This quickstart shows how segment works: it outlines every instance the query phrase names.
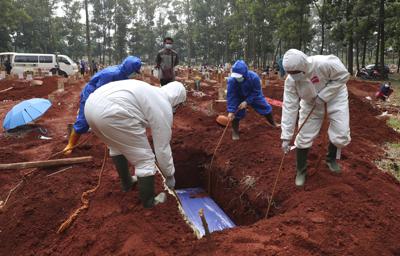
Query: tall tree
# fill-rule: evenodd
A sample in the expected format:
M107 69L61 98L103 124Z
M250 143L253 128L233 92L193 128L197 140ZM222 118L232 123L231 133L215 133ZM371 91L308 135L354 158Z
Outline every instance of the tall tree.
M90 64L92 63L91 50L90 32L89 14L88 5L88 0L85 0L84 3L85 10L86 26L86 54L88 58L88 60Z

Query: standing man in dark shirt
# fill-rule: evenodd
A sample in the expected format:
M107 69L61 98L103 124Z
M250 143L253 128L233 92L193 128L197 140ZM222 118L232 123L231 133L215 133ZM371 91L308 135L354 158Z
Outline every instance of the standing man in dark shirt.
M179 58L177 52L172 49L173 45L173 39L170 37L166 37L163 41L164 45L164 48L158 52L156 59L156 67L159 71L160 84L163 86L175 80L175 74L174 67L177 66L179 62Z

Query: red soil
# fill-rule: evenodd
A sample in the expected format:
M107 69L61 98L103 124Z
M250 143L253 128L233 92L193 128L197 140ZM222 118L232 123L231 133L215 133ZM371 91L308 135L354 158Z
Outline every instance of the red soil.
M399 141L399 136L381 120L375 118L380 112L364 99L364 91L359 83L353 81L349 82L352 143L342 151L342 175L332 175L322 163L316 173L307 180L307 186L303 189L296 189L294 185L294 153L288 155L279 180L269 218L265 219L267 204L282 156L280 148L280 130L268 127L265 120L251 110L241 124L241 140L233 142L228 131L218 152L212 168L213 177L212 196L240 227L212 234L210 239L196 240L191 231L182 219L174 199L170 195L167 203L150 210L143 209L139 203L137 190L127 193L120 192L118 177L110 160L108 160L100 189L91 197L90 208L80 214L78 218L66 232L60 235L55 232L59 226L80 204L81 193L95 186L105 148L98 139L93 138L73 152L73 156L93 155L95 159L93 163L74 165L71 170L49 177L45 176L64 167L37 169L11 197L4 211L0 216L0 255L400 255L400 206L398 199L400 188L399 183L389 175L378 170L373 161L383 156L382 144L386 142ZM217 85L201 85L206 97L195 97L189 91L188 102L175 116L173 132L172 146L176 168L177 186L182 187L206 185L207 168L214 148L224 129L215 123L216 116L225 112L224 103L213 103L217 96ZM74 122L80 90L84 84L81 80L79 84L66 84L66 91L54 95L53 107L36 123L48 130L47 136L53 140L42 140L38 138L39 132L33 128L21 135L0 134L0 163L46 159L66 145L66 124ZM1 170L0 175L0 196L3 201L7 193L19 180L21 176L29 171ZM321 145L323 138L318 138L310 152L309 171L313 170L320 154L325 154L327 145ZM267 97L281 100L283 92L282 81L275 80L264 90ZM2 120L8 110L24 96L13 100L0 102L0 119ZM280 120L281 108L273 107L275 119ZM157 179L157 192L162 189L161 179ZM55 82L42 88L55 89ZM155 85L155 79L145 78ZM27 98L32 97L29 93L24 93Z

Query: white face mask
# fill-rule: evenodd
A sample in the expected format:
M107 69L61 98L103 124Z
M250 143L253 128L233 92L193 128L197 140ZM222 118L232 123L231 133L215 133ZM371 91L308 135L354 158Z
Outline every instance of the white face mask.
M168 49L172 49L172 44L165 44L165 48Z
M302 72L301 72L294 74L290 74L290 76L291 76L293 80L297 81L302 80L305 78L305 74Z
M136 75L138 73L135 72L131 73L128 77L129 79L133 79Z
M235 78L237 82L241 83L242 82L244 81L244 77L239 77L241 78Z

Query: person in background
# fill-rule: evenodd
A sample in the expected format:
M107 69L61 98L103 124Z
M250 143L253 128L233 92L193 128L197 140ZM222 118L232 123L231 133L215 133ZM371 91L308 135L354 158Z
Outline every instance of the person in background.
M260 78L255 72L248 70L246 63L242 60L238 60L232 67L232 72L227 82L227 107L228 117L232 122L232 140L239 140L239 122L245 116L247 104L249 105L258 113L263 116L272 127L277 127L273 117L272 108L264 96L261 87Z
M283 60L284 59L280 58L277 63L278 64L279 76L282 80L284 78L286 73L284 68L283 65Z
M295 141L296 151L296 175L295 182L296 186L304 186L307 174L307 157L314 140L318 135L323 122L326 110L330 124L328 131L329 139L328 152L326 158L326 163L331 172L336 173L340 173L341 169L336 160L340 158L341 149L350 143L349 109L348 92L346 84L350 76L348 71L339 58L333 55L326 55L308 56L299 50L293 49L289 49L285 54L283 58L283 66L288 75L285 81L284 90L281 129L282 150L286 155L290 150L291 146L290 144L298 119L298 127L304 125L296 137ZM308 120L305 119L310 115Z
M6 73L9 75L10 75L12 68L11 64L9 59L7 57L7 59L4 63Z
M95 60L92 60L92 66L91 71L92 69L92 75L96 74L98 71L97 62L96 64Z
M86 68L85 65L86 67L84 60L81 60L80 63L80 72L82 76L84 76Z
M377 100L382 100L384 101L389 100L389 96L393 93L393 89L391 87L391 82L388 82L381 85L379 90L375 95Z
M178 65L179 61L179 57L177 53L173 48L173 39L170 37L166 37L163 41L164 45L163 49L159 51L156 57L156 66L155 66L159 71L160 84L163 86L175 80L175 72L174 68Z

